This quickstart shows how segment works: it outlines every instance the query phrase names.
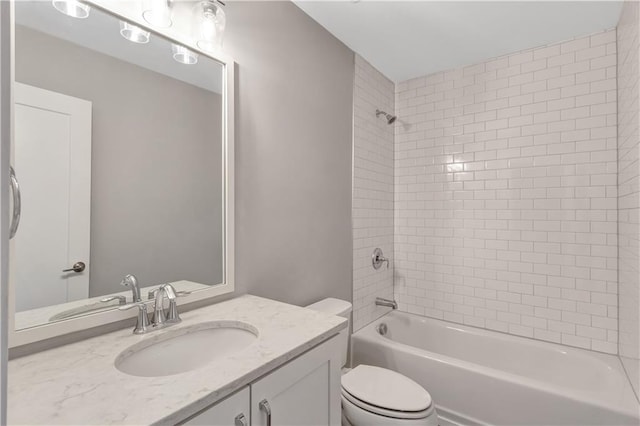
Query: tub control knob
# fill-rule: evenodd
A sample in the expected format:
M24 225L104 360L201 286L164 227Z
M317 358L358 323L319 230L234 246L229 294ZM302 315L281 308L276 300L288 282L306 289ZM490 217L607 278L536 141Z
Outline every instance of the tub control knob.
M387 270L389 267L389 259L385 258L382 251L380 248L376 248L373 252L372 257L372 264L373 268L377 270L381 267L383 263L386 263Z

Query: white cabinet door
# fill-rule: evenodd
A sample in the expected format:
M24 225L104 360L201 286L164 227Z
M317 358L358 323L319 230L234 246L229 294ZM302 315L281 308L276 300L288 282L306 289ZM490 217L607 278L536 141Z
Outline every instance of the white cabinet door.
M336 336L279 368L251 385L251 417L253 426L268 426L267 406L271 413L271 426L318 426L339 425L341 420L340 395L341 349L339 340Z
M205 426L246 426L250 425L250 390L248 386L196 415L184 423L184 425Z

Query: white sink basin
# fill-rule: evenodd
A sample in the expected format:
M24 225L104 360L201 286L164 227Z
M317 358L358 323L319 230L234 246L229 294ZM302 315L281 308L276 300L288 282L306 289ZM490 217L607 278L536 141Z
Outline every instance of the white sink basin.
M155 377L171 375L187 372L200 368L218 358L231 355L249 346L257 339L258 331L249 324L227 321L219 321L205 323L166 332L158 332L157 338L151 338L127 348L115 359L115 365L118 370L130 375L146 377Z

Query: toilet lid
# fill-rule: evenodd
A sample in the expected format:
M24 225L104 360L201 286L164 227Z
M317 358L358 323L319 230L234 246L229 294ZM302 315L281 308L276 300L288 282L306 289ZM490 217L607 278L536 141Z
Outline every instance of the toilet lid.
M427 410L419 411L396 411L383 408L368 404L360 400L349 394L346 390L341 389L343 409L350 404L364 411L385 417L391 418L408 420L425 419L435 414L435 409L433 404Z
M420 385L402 374L383 368L366 365L360 365L341 377L342 388L356 398L368 404L394 411L423 411L430 407L432 403L431 395Z

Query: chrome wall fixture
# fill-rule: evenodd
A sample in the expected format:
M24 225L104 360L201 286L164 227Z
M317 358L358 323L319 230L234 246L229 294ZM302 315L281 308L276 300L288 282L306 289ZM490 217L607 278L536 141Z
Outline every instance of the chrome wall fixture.
M395 122L397 118L397 116L393 115L381 110L377 109L376 112L376 117L378 117L381 115L383 115L387 121L387 124L391 124Z
M224 3L219 0L200 0L193 6L188 25L192 32L191 36L195 44L204 51L214 53L221 50L226 22L226 15L223 9ZM141 0L140 15L150 26L158 28L168 28L173 25L175 17L173 11L173 0ZM65 15L75 18L82 19L88 18L91 10L89 5L80 0L52 0L52 6ZM126 40L140 44L148 43L150 39L150 32L127 21L120 20L120 33ZM172 44L172 57L178 62L183 64L192 65L198 63L198 54L184 46Z
M372 265L374 269L378 270L382 265L382 264L386 262L387 270L389 267L389 259L385 258L382 251L380 248L375 248L372 254Z
M397 307L397 302L394 300L378 297L376 297L375 301L375 305L378 306L386 307L390 307L395 310L398 306Z

